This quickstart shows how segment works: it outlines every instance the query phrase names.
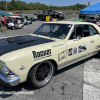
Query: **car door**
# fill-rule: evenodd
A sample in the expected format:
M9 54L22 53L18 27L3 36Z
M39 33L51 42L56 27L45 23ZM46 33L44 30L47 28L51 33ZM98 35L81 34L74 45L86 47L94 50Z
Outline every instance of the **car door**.
M93 36L94 41L95 49L94 47L95 52L100 50L100 35L98 31L97 32L96 28L94 28L91 24L89 27L92 38Z
M70 37L72 38L68 38L70 39L66 42L68 50L68 55L66 65L67 63L67 65L78 61L88 57L89 56L93 55L94 49L94 42L93 37L90 36L89 28L88 30L86 29L82 30L84 29L82 28L86 26L84 25L75 25L74 32L73 31ZM83 32L84 30L84 34L86 35L82 36ZM74 35L74 40L72 37L73 33ZM86 31L88 33L85 34Z

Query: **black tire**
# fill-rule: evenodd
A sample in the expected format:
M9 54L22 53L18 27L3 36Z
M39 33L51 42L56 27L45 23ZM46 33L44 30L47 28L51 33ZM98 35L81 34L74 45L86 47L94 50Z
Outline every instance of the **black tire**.
M33 67L30 72L28 78L28 80L31 84L32 85L38 88L44 87L44 86L48 84L52 77L54 72L54 67L50 61L45 61Z
M32 24L32 20L31 23L29 24Z
M16 28L13 26L12 29L13 30Z
M96 57L100 58L100 50L96 55Z

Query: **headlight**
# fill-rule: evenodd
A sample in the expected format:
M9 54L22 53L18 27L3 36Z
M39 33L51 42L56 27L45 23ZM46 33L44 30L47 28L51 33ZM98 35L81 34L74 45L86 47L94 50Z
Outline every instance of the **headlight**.
M5 77L9 79L14 79L12 78L17 77L17 75L10 70L5 64L4 62L0 61L0 74L4 75Z
M6 66L5 64L1 63L0 64L0 71L5 74L7 74L5 75L9 74L10 71L9 70Z

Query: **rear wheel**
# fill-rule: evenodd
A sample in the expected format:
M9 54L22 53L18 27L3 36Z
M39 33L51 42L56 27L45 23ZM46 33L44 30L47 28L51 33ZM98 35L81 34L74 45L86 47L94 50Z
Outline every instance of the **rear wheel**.
M39 88L45 86L47 84L48 84L52 77L54 72L54 68L51 62L50 61L47 61L43 62L37 65L32 68L29 74L29 80L32 85Z

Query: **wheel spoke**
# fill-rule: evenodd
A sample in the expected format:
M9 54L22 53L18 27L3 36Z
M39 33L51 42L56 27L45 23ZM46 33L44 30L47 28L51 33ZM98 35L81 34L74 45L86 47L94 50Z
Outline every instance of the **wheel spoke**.
M38 66L37 71L36 69L35 77L38 82L42 82L46 80L49 76L49 75L51 72L50 73L51 67L52 66L48 63L42 63L42 64Z
M36 75L38 76L35 76L37 80L42 76L40 75Z
M41 71L37 73L35 74L37 75L41 75L42 72Z

